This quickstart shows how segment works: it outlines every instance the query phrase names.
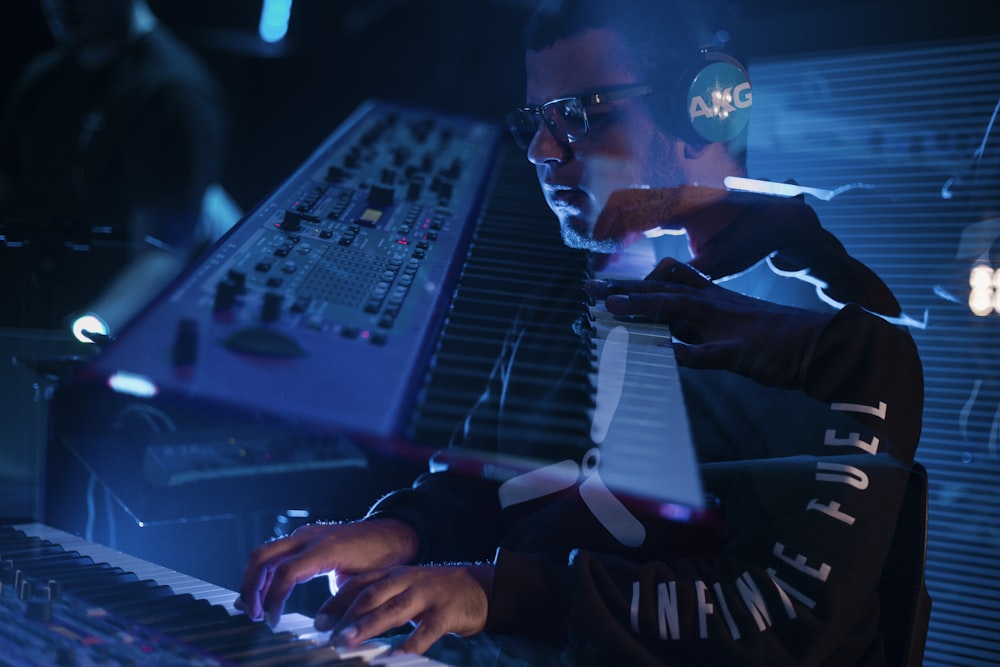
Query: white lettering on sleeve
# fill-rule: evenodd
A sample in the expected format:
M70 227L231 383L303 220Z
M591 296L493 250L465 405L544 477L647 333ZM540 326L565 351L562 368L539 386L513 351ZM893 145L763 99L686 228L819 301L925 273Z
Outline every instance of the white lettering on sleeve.
M806 564L806 556L799 554L794 559L784 554L784 546L781 542L776 542L773 549L773 555L805 574L824 582L826 581L832 568L829 564L822 563L818 569L810 567Z
M767 572L781 593L786 593L811 609L815 607L815 601L778 577L774 569L768 568ZM792 619L796 617L794 609L790 607L790 603L784 595L781 596L786 605L786 609Z
M714 606L708 600L706 595L708 588L702 581L698 580L695 584L697 595L699 622L699 636L703 639L707 639L707 616L714 613Z
M773 569L769 568L767 571L784 606L786 613L790 619L796 619L798 616L790 599L779 583Z
M838 501L830 501L829 505L822 504L818 499L811 499L807 505L807 510L817 510L850 526L855 523L855 517L840 511L841 505Z
M741 635L729 610L720 584L718 582L713 585L716 594L716 598L722 612L724 618L729 628L731 635L734 640L739 640Z
M885 421L887 409L887 404L881 400L877 408L868 405L848 403L831 403L831 409L836 411L860 413L873 415Z
M818 481L823 481L847 484L856 488L863 490L867 488L869 481L868 476L862 471L855 467L837 463L817 462L817 469L820 471L835 472L843 474L829 474L822 472L817 472L815 478Z
M672 580L669 584L659 583L657 590L657 607L659 622L659 635L661 639L679 639L679 620L676 589L676 582ZM637 620L634 625L637 626Z
M867 442L861 439L860 433L854 432L850 433L846 438L838 438L835 429L828 429L825 433L824 445L833 446L852 446L862 450L873 455L877 453L879 441L878 437L873 437L871 442Z
M748 572L744 572L736 581L736 586L740 593L746 607L753 617L759 630L763 631L769 627L772 622L764 600L758 588L751 578Z

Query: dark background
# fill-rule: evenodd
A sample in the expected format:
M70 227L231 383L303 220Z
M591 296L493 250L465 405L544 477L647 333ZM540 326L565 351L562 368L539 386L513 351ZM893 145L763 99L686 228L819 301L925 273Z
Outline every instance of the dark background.
M256 36L261 2L253 0L149 0L153 10L203 57L226 91L231 109L233 138L224 186L245 210L257 202L294 169L362 100L375 97L496 119L523 98L523 82L519 30L535 0L295 0L287 38L278 45L265 44ZM746 0L729 3L730 12L741 23L742 52L752 64L752 59L969 38L1000 33L996 0L955 0L951 2L888 0ZM4 100L24 62L52 44L36 0L5 1L0 26L0 101Z

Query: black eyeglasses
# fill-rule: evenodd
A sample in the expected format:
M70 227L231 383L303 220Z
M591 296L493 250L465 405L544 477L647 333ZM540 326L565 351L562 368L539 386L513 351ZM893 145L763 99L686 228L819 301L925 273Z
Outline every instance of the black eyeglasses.
M538 106L521 107L507 114L506 123L517 145L523 150L527 150L537 132L540 120L544 122L558 142L566 144L577 141L586 135L590 126L587 109L592 106L649 94L654 88L650 85L641 84L622 87L580 96L567 97L550 100Z

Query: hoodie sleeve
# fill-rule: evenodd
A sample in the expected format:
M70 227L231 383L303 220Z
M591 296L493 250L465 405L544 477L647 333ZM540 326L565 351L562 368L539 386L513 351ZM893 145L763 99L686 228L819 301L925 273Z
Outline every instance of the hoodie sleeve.
M725 546L719 554L673 558L670 553L640 561L612 554L578 549L565 564L522 551L499 549L487 628L489 632L523 636L557 645L571 644L613 664L674 664L777 665L856 664L877 645L877 585L888 549L908 471L889 457L854 457L776 459L711 466L705 475L723 499ZM817 482L821 470L851 471L842 481ZM867 484L863 490L846 481L859 474Z
M563 563L518 549L499 549L487 631L523 635L558 645L569 643L616 664L748 664L787 665L880 663L877 589L892 538L919 435L922 406L922 375L915 347L905 333L860 309L845 309L825 327L810 355L802 389L829 405L830 427L816 430L821 442L803 442L803 454L779 458L722 462L703 465L705 484L720 498L725 546L718 553L677 557L669 547L653 557L638 558L581 548Z
M415 562L423 564L446 562L479 562L491 560L502 537L504 522L497 494L497 483L492 480L448 472L438 472L421 475L411 487L390 493L377 502L365 519L392 518L404 521L416 531L419 545Z

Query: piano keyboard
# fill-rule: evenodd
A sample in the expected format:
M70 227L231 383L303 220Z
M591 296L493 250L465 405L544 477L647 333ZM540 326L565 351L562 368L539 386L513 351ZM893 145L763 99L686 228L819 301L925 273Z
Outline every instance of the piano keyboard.
M668 328L660 324L616 320L602 305L587 306L582 281L594 274L587 254L563 245L555 219L539 193L536 174L525 166L523 153L501 151L497 178L476 231L431 368L428 385L414 412L415 418L407 435L417 442L445 443L471 408L471 398L480 395L512 324L532 294L541 293L553 328L547 331L542 350L526 352L536 363L536 376L562 379L577 386L576 401L541 415L534 405L509 394L505 410L532 415L531 430L546 432L545 443L578 449L591 440L600 447L600 479L630 505L683 520L704 519L705 502ZM434 469L449 467L502 480L531 472L549 461L476 452L464 447L436 453ZM612 407L598 377L598 367L612 330L624 340L616 359L604 359L609 371L623 370L622 384ZM568 357L556 350L571 350L583 343L569 323L587 312L591 325L589 335L595 358L594 366L567 367ZM504 424L510 435L514 427Z
M314 631L311 618L300 614L285 614L276 628L252 621L232 607L236 593L38 523L0 527L0 664L17 666L42 665L169 665L277 667L283 665L375 665L387 667L439 667L441 663L416 655L385 656L386 645L380 644L354 651L338 651L328 644L329 634Z
M432 471L449 469L501 481L501 504L505 506L578 485L592 507L598 505L618 514L620 502L637 511L679 521L714 523L717 519L706 503L669 329L661 324L616 318L600 303L586 307L589 325L583 339L562 341L565 345L585 344L593 350L592 359L578 381L587 398L576 407L586 414L569 414L570 424L563 424L558 418L532 411L555 438L575 442L580 456L562 460L478 450L470 447L454 447L436 453L431 464ZM518 404L517 409L531 410L531 406ZM584 451L579 445L590 442L590 448Z
M665 325L633 320L618 320L600 303L589 308L597 366L592 378L595 388L595 402L591 424L591 437L600 449L600 476L610 489L637 496L699 509L704 507L705 501L669 329Z
M557 377L566 374L565 357L551 354L554 350L570 350L581 344L571 325L584 311L583 280L590 275L588 255L563 245L557 223L541 195L536 175L521 151L500 150L498 173L476 230L427 377L427 383L417 403L406 436L414 442L440 446L448 444L457 426L461 424L482 392L515 319L533 298L543 299L546 313L553 325L547 334L541 353L529 353L540 363L551 359L552 369L536 368L536 376ZM591 399L585 368L580 368L575 377L581 391L575 404L562 406L559 414L538 415L532 404L522 406L511 396L510 410L532 411L541 420L532 426L547 430L547 442L577 446L587 438L586 409Z

